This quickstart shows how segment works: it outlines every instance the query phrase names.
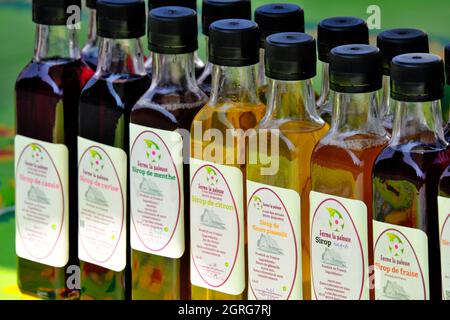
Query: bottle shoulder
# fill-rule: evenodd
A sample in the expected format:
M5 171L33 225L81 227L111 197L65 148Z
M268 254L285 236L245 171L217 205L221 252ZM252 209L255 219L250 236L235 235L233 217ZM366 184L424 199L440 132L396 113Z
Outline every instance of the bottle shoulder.
M378 177L382 179L399 180L404 179L417 184L425 183L429 178L436 180L440 177L450 163L450 149L446 148L440 149L428 150L425 152L415 150L413 146L391 146L389 145L381 151L375 162L373 171L374 177Z
M119 111L130 112L136 102L147 89L151 82L144 76L139 75L135 76L125 75L116 75L108 77L97 75L96 73L83 88L80 98L80 106L83 107L82 111L87 111L87 108L101 108Z
M222 129L239 129L246 130L255 128L261 121L266 111L266 106L263 104L251 104L240 102L234 102L232 101L224 103L219 103L211 104L210 100L198 113L195 118L195 121L205 123L204 129L208 129L213 128L221 130Z
M365 150L374 148L378 149L382 149L388 144L389 140L388 134L383 135L371 133L354 131L346 132L339 132L331 128L318 143L318 148L323 148L330 147L340 149L347 149L361 152Z
M134 106L131 113L131 121L134 123L150 127L171 130L175 130L181 128L189 130L193 120L199 111L206 103L206 98L203 96L199 96L185 95L182 93L166 96L150 88L137 102Z
M73 60L71 59L51 59L53 60L37 61L31 60L22 70L17 78L15 86L16 91L32 91L36 89L41 91L46 89L56 95L63 95L63 88L67 86L75 86L79 91L92 76L93 72L89 66L80 59ZM71 87L70 89L75 89Z

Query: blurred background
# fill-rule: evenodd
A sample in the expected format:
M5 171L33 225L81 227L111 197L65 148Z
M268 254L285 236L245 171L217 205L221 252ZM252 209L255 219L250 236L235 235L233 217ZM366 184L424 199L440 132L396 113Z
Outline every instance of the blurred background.
M14 215L13 208L14 193L13 164L14 108L14 88L15 80L22 68L29 62L33 55L35 28L31 20L31 0L0 0L0 155L0 299L11 299L26 298L20 295L15 283ZM254 9L263 4L277 2L295 3L301 6L305 12L306 28L308 33L315 35L317 23L324 18L334 16L358 16L367 20L371 14L366 11L370 5L377 5L380 9L382 30L391 28L404 27L412 27L422 29L430 35L431 45L431 51L442 56L444 45L450 42L450 0L344 0L288 0L284 1L268 0L252 0L252 8ZM84 45L87 35L87 10L83 14L82 28L80 32L80 45ZM205 60L204 39L201 35L199 54ZM376 34L381 30L371 30L371 43L375 44ZM444 105L444 115L447 120L448 108L448 101ZM316 87L321 82L318 77L314 82ZM199 16L201 11L201 0L199 0Z

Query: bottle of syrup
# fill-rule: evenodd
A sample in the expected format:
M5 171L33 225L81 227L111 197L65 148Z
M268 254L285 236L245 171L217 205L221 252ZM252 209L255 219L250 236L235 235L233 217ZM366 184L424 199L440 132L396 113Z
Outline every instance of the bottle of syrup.
M76 146L78 129L76 125L71 125L78 117L78 103L81 89L92 75L92 70L81 59L76 24L68 24L71 15L67 13L69 6L81 6L81 0L56 0L52 1L34 0L32 3L33 21L36 25L36 36L34 56L18 77L15 88L17 134L15 140L16 198L16 242L18 287L24 293L46 299L58 299L77 298L80 292L74 287L67 286L67 281L72 274L68 267L78 265L77 254L77 200L76 196L77 164Z
M402 29L389 29L380 33L377 37L377 46L381 52L383 60L383 87L381 93L380 102L381 118L384 126L389 133L391 133L392 129L395 111L394 107L394 103L391 103L390 92L390 66L393 58L398 55L410 53L429 53L429 46L427 34L420 30L414 29L400 28Z
M264 118L256 128L255 138L267 145L266 149L253 150L249 148L249 158L254 154L257 161L247 162L248 255L249 298L263 300L310 299L309 222L309 194L311 189L310 158L316 144L327 131L329 127L317 114L314 92L311 79L316 75L316 43L314 38L307 34L290 32L274 34L265 39L265 70L268 81L268 109ZM269 276L265 267L266 263L273 266ZM276 148L272 143L272 138L278 146L278 152L271 155Z
M151 87L137 103L131 112L130 137L130 169L132 273L132 297L139 300L146 299L176 299L189 300L190 293L189 265L190 261L189 230L189 164L184 162L185 156L189 157L189 131L194 117L207 101L207 97L198 87L195 76L194 53L198 49L197 36L197 16L194 10L184 7L170 6L151 10L149 17L149 48L153 55L153 75Z
M439 235L440 254L441 274L442 300L450 300L450 267L449 269L450 261L450 165L444 172L440 179L438 195L438 213L439 225L438 229Z
M150 86L150 79L145 71L143 50L141 39L145 34L145 4L143 0L97 0L98 34L101 38L98 64L96 73L83 89L80 100L78 151L79 160L78 177L79 221L79 254L81 273L81 299L126 299L130 297L131 288L128 234L129 218L128 212L129 202L127 183L127 155L129 148L129 119L132 107Z
M208 50L209 44L209 27L213 22L224 19L233 19L231 18L251 20L251 1L247 0L229 0L225 1L221 0L204 0L202 3L202 33L205 37L206 58L209 56ZM205 66L204 70L198 78L198 83L201 89L209 96L211 91L211 78L213 65L208 61Z
M382 86L382 62L379 50L373 46L356 44L336 47L330 53L330 88L333 92L333 107L331 127L327 134L322 138L316 147L311 158L312 176L312 191L310 195L311 269L312 299L367 300L373 296L369 283L370 267L373 263L372 247L372 169L375 159L388 141L388 135L379 118L378 91Z
M302 8L295 4L283 3L273 3L271 4L266 4L259 7L255 11L255 21L258 25L261 31L260 36L260 60L258 70L258 88L261 101L265 104L267 104L267 100L268 80L265 73L265 63L264 58L265 48L264 44L267 37L275 33L288 32L305 32L305 23L304 12Z
M89 10L89 14L88 37L87 42L81 52L83 60L90 66L92 70L96 70L97 66L98 58L99 44L99 40L97 36L97 17L96 4L97 0L86 0L86 6Z
M333 99L329 84L329 72L330 52L335 47L348 44L369 44L369 33L367 25L365 21L356 17L333 17L322 20L319 24L317 36L318 48L318 58L322 63L322 80L320 88L320 96L317 102L317 106L319 114L327 123L331 125L332 111L332 105Z
M189 8L197 12L197 0L148 0L149 10L150 11L153 9L165 6L180 6ZM205 64L198 55L196 51L194 54L195 71L196 77L199 77L202 73L205 67ZM146 59L145 66L147 72L151 77L152 73L152 55L150 52L150 56Z
M245 133L257 125L265 113L265 105L260 102L257 92L256 69L259 59L259 30L257 24L249 20L237 19L227 19L214 22L209 28L209 60L213 65L211 96L208 102L195 117L191 131L191 153L190 166L191 178L190 186L191 268L192 299L245 299L247 295L246 264L246 207L245 203L246 159Z
M388 146L379 154L373 169L374 211L373 234L374 244L375 298L381 300L400 299L417 300L440 299L442 294L441 286L439 250L438 195L439 178L450 163L450 151L443 132L441 102L444 86L444 68L442 59L435 55L420 53L399 55L392 60L391 69L391 97L395 104L395 115L392 136Z

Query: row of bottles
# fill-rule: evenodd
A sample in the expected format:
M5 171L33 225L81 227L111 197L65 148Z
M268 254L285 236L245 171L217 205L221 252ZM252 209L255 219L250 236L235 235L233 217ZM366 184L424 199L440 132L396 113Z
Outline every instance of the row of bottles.
M202 65L198 58L196 3L167 7L165 1L155 1L148 16L148 42L151 53L146 62L141 39L145 33L145 3L141 0L109 0L87 1L95 25L83 54L95 70L95 74L82 60L74 29L66 27L68 5L82 5L77 0L33 1L33 21L38 25L34 60L23 70L16 84L17 118L16 159L17 208L16 241L19 286L23 292L51 299L156 299L418 299L439 298L448 291L448 224L450 159L441 116L440 100L443 96L444 70L442 59L428 53L428 35L413 29L392 29L378 35L378 48L368 45L368 27L362 19L349 17L327 18L319 24L318 41L304 33L304 11L297 6L281 4L266 5L256 9L255 22L250 21L250 1L203 1L203 31L208 43L208 62ZM316 76L316 48L324 65L322 91L317 103L311 80ZM75 266L80 266L80 289L71 276Z

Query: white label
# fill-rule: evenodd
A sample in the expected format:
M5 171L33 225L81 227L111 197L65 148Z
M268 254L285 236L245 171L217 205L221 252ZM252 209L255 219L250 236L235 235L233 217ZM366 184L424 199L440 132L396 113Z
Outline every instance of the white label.
M376 221L373 221L374 245L374 261L375 267L374 271L375 281L375 298L378 300L425 300L429 299L428 253L428 241L427 236L422 230L394 225Z
M450 300L450 200L449 198L438 196L439 216L439 220L440 242L441 266L442 283L443 299L446 300Z
M248 272L249 282L249 299L268 300L302 300L301 235L301 215L300 196L296 191L262 184L247 180L248 214L248 254L249 268Z
M125 152L121 149L109 146L78 137L78 156L79 160L78 177L79 225L79 259L117 272L122 271L126 265L126 209L127 157Z
M19 257L54 267L64 267L67 263L69 258L68 191L68 150L65 145L49 143L17 135L15 140L16 208L16 253Z
M132 248L144 252L172 258L180 258L183 254L185 249L184 236L184 212L183 183L183 156L182 152L183 144L181 135L176 132L167 131L130 124L130 197L131 231L130 235Z
M190 170L191 176L191 199L190 203L191 225L191 282L195 285L233 295L241 294L245 288L244 218L243 179L242 173L238 168L206 162L191 158Z
M368 251L367 207L364 202L330 195L312 191L310 195L311 243L311 270L312 298L322 300L369 300Z

